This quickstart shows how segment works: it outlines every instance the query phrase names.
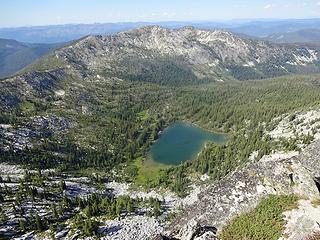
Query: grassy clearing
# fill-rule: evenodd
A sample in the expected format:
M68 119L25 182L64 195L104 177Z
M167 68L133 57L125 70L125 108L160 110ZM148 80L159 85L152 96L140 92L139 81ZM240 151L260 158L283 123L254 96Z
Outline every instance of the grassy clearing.
M141 157L135 160L132 164L132 165L136 170L136 172L134 180L134 186L138 187L142 187L148 189L158 186L159 186L159 182L161 178L163 170L168 167L168 166L160 164L154 162L150 159L145 159Z
M262 200L258 206L250 212L240 215L230 222L230 224L223 229L220 234L220 238L223 240L244 240L242 239L251 240L263 240L261 239L275 240L280 238L284 229L285 224L285 220L283 218L283 212L296 208L297 206L298 197L294 195L285 195L281 196L271 195L270 196Z
M26 101L20 104L20 110L23 112L21 113L27 114L34 113L36 109L33 103Z

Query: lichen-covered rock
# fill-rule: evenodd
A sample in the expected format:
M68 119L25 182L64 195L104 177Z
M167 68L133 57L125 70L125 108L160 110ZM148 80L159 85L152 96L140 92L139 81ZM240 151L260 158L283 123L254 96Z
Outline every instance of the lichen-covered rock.
M314 176L315 177L319 178L320 176L320 141L316 141L308 146L305 151L302 152L299 156L300 161L303 166L311 172Z
M312 203L312 201L303 199L298 202L298 208L288 211L284 213L287 223L285 227L284 236L279 240L297 240L306 239L306 237L312 233L320 230L320 206L316 204Z

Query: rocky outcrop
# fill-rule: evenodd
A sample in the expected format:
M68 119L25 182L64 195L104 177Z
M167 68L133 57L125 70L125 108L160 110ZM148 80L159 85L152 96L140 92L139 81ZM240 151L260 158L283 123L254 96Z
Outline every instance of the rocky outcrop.
M307 239L306 236L312 235L313 232L319 232L320 228L320 204L315 204L309 200L302 199L298 203L298 208L284 213L285 219L287 223L286 224L285 229L283 235L286 236L278 240L296 240Z
M194 221L190 221L185 227L182 232L182 234L179 239L194 240L218 240L218 238L216 234L218 230L214 227L206 226L201 226L198 222ZM167 236L160 234L156 236L155 240L179 240L178 238Z
M315 142L306 149L303 153L299 154L295 152L285 153L275 153L269 156L265 156L258 162L252 162L234 172L234 173L210 186L199 195L199 200L188 208L187 207L166 230L164 235L178 239L185 240L190 240L196 232L193 226L210 226L217 229L218 231L234 217L255 207L261 199L269 194L295 194L310 199L315 199L319 197L319 190L315 182L315 177L319 175L319 168L317 162L317 158L320 146L320 142Z
M319 140L314 143L309 145L306 149L306 150L302 152L299 156L299 158L301 162L302 165L311 172L316 179L314 180L319 180L320 176L320 166L319 162L320 158L320 140Z
M5 79L0 81L0 110L6 110L11 109L26 101L38 101L45 100L53 95L53 90L55 86L57 86L60 81L62 81L65 75L65 71L61 69L56 70L48 71L41 72L33 71L20 75Z
M35 145L41 143L41 139L50 137L55 134L59 134L67 131L75 125L72 121L64 117L60 117L52 114L50 115L40 116L36 116L30 119L27 123L16 126L7 124L0 124L0 150L23 150L27 148L31 148Z

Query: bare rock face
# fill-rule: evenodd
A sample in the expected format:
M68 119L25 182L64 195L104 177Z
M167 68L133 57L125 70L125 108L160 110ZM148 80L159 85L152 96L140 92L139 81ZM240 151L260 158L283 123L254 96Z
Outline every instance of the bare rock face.
M215 227L201 226L197 221L193 220L189 222L188 223L188 224L184 226L184 227L180 232L179 239L194 240L213 240L218 238L216 236L217 230Z
M286 224L283 236L285 236L278 240L294 240L309 239L305 237L311 235L315 232L319 232L320 228L319 224L320 220L320 206L312 203L312 201L303 199L298 202L298 209L293 209L284 213L285 219L287 223ZM312 239L317 239L315 238L309 238Z
M315 150L320 148L320 143L316 142L299 155L296 153L276 153L264 157L258 162L249 163L243 168L236 171L232 174L220 181L215 183L202 192L199 196L199 200L184 211L165 231L165 235L181 240L190 239L197 239L193 237L197 229L193 226L210 226L218 231L232 219L239 214L250 210L256 206L262 198L270 194L296 194L311 199L319 198L319 191L315 182L315 177L318 172L317 156L312 155Z
M61 133L67 131L75 125L70 120L64 117L60 117L55 115L47 115L45 116L36 116L30 119L30 121L23 125L17 126L10 125L6 124L0 124L0 150L8 150L12 149L17 150L23 150L27 148L33 148L34 144L38 140L42 138L47 138L57 133Z
M181 234L178 236L173 237L169 237L164 235L159 235L154 239L157 240L176 240L180 239L191 240L218 240L217 235L216 237L217 230L215 227L203 226L202 226L196 221L192 220L182 228L180 232Z
M303 151L300 155L299 158L304 167L310 171L316 178L319 178L320 176L320 166L319 162L320 158L320 150L319 152L320 141L318 141L314 143L309 145L306 150L307 151Z

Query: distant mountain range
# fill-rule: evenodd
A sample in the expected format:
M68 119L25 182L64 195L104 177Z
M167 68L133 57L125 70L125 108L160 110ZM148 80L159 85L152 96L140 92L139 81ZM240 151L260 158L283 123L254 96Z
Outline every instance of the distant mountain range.
M63 46L63 44L28 44L19 42L14 40L4 39L0 39L0 78L7 77L17 72L25 67L35 60L53 50L59 47Z
M320 19L304 19L300 20L238 20L222 22L203 21L201 22L155 22L113 23L77 24L60 25L50 26L23 27L15 28L0 28L0 38L13 39L23 42L34 43L48 43L65 42L81 38L87 35L100 35L113 34L119 32L150 25L157 25L168 28L180 28L186 26L192 26L203 29L216 29L214 28L225 29L234 32L256 37L266 37L272 34L284 32L284 33L302 30L303 29L320 29Z
M256 21L248 22L235 26L228 27L229 30L235 32L257 37L264 38L272 34L279 33L285 33L297 31L304 29L320 29L320 19L291 19L289 20L274 20Z
M286 32L276 33L272 34L265 38L267 40L277 43L310 43L318 41L320 41L320 29L304 29L300 30L291 32Z

